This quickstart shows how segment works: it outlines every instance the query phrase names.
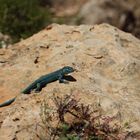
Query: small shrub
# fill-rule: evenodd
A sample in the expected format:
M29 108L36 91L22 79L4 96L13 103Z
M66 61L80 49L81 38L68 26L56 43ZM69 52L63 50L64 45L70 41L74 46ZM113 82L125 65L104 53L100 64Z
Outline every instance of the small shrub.
M130 133L123 130L123 127L122 127L116 123L114 123L115 117L115 116L111 117L102 115L101 110L98 106L94 106L94 108L90 107L92 106L82 104L73 97L68 95L66 95L63 99L57 96L54 96L53 100L54 106L50 106L46 101L44 101L41 107L41 114L42 121L44 126L42 127L46 134L46 136L42 138L38 135L38 137L42 140L54 140L58 139L63 140L111 140L126 140L127 137L131 136L135 136L133 132Z

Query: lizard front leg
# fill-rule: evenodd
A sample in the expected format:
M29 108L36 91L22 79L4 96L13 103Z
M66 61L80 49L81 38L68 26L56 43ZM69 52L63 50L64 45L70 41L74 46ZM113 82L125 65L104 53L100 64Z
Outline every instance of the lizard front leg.
M61 73L58 77L59 83L63 83L68 84L69 82L68 81L64 79L62 74Z

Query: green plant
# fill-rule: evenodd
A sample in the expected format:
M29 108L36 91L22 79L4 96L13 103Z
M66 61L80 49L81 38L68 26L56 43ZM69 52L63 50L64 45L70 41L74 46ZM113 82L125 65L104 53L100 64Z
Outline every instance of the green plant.
M19 39L28 37L42 28L45 24L50 22L50 16L49 11L43 10L39 5L39 1L37 0L5 0L0 0L0 31L5 34L9 34L13 39L16 43Z

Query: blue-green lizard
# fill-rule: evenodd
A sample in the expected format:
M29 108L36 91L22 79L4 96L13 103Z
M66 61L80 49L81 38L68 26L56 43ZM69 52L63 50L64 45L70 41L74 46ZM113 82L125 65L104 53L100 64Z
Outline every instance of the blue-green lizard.
M24 94L29 94L31 91L35 89L35 93L36 92L42 91L40 90L48 84L57 80L59 80L60 83L67 83L69 82L65 80L64 77L66 75L70 73L74 72L74 68L73 68L69 66L66 66L62 68L49 74L44 75L39 78L32 83L26 88L22 91L20 92ZM13 102L15 101L16 97L13 98L1 104L0 103L0 107L8 106L9 105Z

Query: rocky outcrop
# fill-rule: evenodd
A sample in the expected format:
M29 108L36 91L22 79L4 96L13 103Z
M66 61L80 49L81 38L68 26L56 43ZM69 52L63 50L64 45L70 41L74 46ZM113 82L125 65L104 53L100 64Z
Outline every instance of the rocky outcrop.
M50 0L49 3L51 4L49 4L51 8L51 11L56 15L54 16L60 17L64 17L64 22L66 17L68 18L68 16L71 20L71 16L75 15L79 10L82 5L87 1L85 0L75 0L77 1L73 0L64 0L66 1L62 0ZM48 2L47 0L46 2Z
M79 16L81 23L90 24L108 23L114 26L119 28L124 31L129 32L140 38L140 12L139 8L140 2L139 0L132 1L134 0L128 0L124 1L120 0L90 0L80 8Z
M0 50L0 102L1 102L19 94L15 102L11 105L0 110L0 139L4 140L21 139L19 140L37 139L35 133L37 124L41 123L40 114L40 106L43 100L47 100L53 96L53 93L57 94L61 96L73 93L77 98L81 98L81 102L86 103L84 104L100 103L102 108L106 114L113 115L118 114L117 119L123 124L127 122L131 124L131 130L140 130L140 70L140 41L130 34L122 32L118 29L107 24L104 24L92 26L85 25L77 26L71 26L52 24L45 29L29 38L18 43L9 48ZM71 66L77 69L77 71L71 74L76 80L75 82L71 82L67 85L56 82L49 84L38 94L33 93L28 95L19 95L20 91L37 78L44 74L51 72L67 65Z

